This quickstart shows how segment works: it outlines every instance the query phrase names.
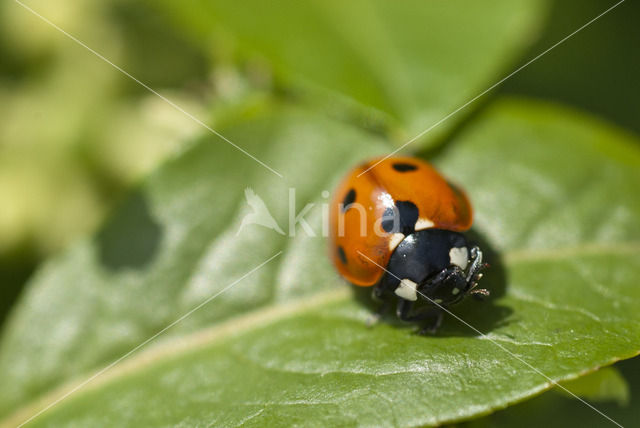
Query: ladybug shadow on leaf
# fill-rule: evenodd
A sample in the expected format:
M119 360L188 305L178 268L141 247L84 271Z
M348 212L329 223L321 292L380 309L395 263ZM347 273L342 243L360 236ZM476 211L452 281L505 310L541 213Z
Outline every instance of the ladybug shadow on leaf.
M509 307L503 306L498 303L500 299L506 293L507 277L501 255L490 244L483 236L473 229L465 233L470 242L480 247L489 266L483 272L483 276L478 285L488 290L490 295L482 298L476 295L469 295L457 304L446 308L442 322L435 332L424 333L424 337L476 337L508 324L513 311ZM417 323L401 321L396 315L395 302L391 302L389 309L381 314L380 319L371 327L375 329L375 324L383 323L391 325L397 328L418 333L424 326ZM352 290L356 301L367 308L371 313L373 318L380 312L381 304L371 298L370 288L358 287L353 286ZM427 306L435 309L435 305L421 299L417 310Z

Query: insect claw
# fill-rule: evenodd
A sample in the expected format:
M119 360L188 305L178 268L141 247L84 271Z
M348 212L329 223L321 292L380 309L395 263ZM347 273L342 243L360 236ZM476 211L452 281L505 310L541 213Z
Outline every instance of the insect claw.
M485 289L474 289L470 291L470 294L480 297L488 297L490 294L489 290Z

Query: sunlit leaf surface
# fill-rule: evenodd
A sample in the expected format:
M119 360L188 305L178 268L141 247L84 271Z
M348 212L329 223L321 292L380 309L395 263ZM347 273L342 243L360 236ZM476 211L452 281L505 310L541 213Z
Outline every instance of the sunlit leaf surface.
M244 279L167 332L159 343L127 359L32 422L51 426L212 424L221 426L286 424L349 425L425 425L465 419L507 406L550 387L550 381L523 363L527 362L553 380L569 379L640 352L640 290L636 281L640 272L640 196L640 151L632 138L593 120L552 106L518 101L501 101L477 117L431 160L447 175L468 190L476 210L475 236L489 254L492 266L482 284L493 292L488 302L467 301L453 310L458 316L487 335L480 335L449 316L436 337L420 337L389 319L369 329L364 325L370 312L336 276L327 260L325 240L304 235L299 227L294 238L254 224L237 231L248 208L244 200L245 186L261 197L286 233L289 187L295 187L297 212L308 202L316 202L306 218L320 233L322 192L331 188L344 171L366 157L386 152L390 145L347 125L291 110L247 119L224 132L284 175L282 180L213 136L197 142L147 180L113 216L98 235L50 262L37 274L10 319L0 344L0 398L3 413L22 407L7 423L19 423L72 388L74 379L81 381L282 250L283 254ZM46 392L66 384L37 402Z

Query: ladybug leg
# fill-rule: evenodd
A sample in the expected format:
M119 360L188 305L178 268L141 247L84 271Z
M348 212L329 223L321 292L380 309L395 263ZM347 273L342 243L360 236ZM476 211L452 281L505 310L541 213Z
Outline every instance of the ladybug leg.
M489 266L487 263L483 263L483 254L477 245L470 250L471 260L471 265L469 268L466 279L468 285L467 292L476 298L481 300L490 295L490 292L486 289L480 289L476 288L480 279L481 279L483 275L481 271Z
M459 283L464 283L465 286L467 282L465 274L458 266L453 265L444 269L437 274L431 278L429 278L421 288L427 289L431 286L439 284L445 281L450 281L454 280Z
M460 292L463 292L468 289L467 274L458 266L453 265L444 269L433 277L427 280L421 288L424 290L428 290L434 288L447 284L453 297L457 296L461 296ZM423 296L432 304L436 306L443 304L443 299L447 298L440 296L440 298L436 297L437 295L431 298Z
M367 319L366 324L368 327L372 327L375 324L387 313L391 306L391 296L384 290L386 290L382 283L380 283L373 288L371 296L373 300L380 303L378 310L374 313Z
M442 323L443 317L443 311L439 309L430 309L434 314L434 321L430 324L425 325L417 332L421 335L425 335L427 334L432 335L436 334L437 331L440 327Z
M391 299L384 299L375 313L371 314L368 318L366 322L367 327L371 327L377 323L389 310L391 306Z
M478 246L475 246L470 250L471 262L467 275L467 282L471 282L475 279L481 279L479 278L473 278L479 275L482 276L479 272L483 269L489 265L483 263L483 254Z
M398 303L396 312L399 319L406 322L419 322L429 320L419 331L419 334L435 334L442 322L443 316L443 312L440 308L428 307L414 313L411 312L415 302L402 299L398 299Z
M374 301L381 302L385 301L386 288L385 284L381 281L373 287L373 288L371 296Z

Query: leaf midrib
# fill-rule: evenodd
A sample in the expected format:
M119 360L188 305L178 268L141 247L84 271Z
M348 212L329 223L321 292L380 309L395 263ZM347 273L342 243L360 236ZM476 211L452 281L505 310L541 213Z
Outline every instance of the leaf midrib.
M258 325L263 326L302 312L331 303L346 300L351 294L348 287L342 287L328 292L318 293L305 298L293 300L287 303L270 306L253 312L228 319L216 325L182 337L166 339L137 354L121 363L115 368L99 376L81 389L88 390L96 389L112 380L135 371L138 367L146 367L161 360L176 357L183 353L214 344L225 339L240 335ZM513 250L504 255L505 264L516 264L530 261L559 260L581 255L636 254L640 251L640 241L630 241L623 243L588 243L575 246L550 249L531 249ZM61 398L90 378L89 374L71 381L67 382L23 406L0 422L0 427L12 427L20 424L43 408ZM538 392L542 392L554 386L549 381ZM582 371L563 380L572 379L583 375ZM107 365L91 372L97 374ZM611 363L620 359L616 358Z

